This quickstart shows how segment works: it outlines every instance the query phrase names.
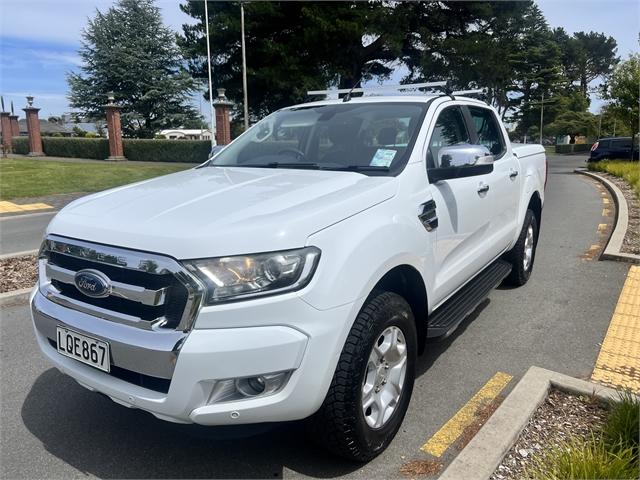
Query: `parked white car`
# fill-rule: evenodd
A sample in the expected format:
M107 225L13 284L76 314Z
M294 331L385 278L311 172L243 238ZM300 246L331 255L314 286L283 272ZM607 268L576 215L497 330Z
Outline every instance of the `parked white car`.
M201 167L83 197L64 208L49 225L40 254L40 279L30 298L37 343L51 362L86 388L106 394L117 403L151 412L160 419L209 425L226 425L306 419L315 437L334 453L358 461L367 461L386 449L400 427L412 395L416 360L427 338L447 336L503 280L515 285L525 284L532 272L544 198L547 165L541 145L512 145L494 109L479 100L444 95L360 97L347 102L328 100L285 108L263 119Z

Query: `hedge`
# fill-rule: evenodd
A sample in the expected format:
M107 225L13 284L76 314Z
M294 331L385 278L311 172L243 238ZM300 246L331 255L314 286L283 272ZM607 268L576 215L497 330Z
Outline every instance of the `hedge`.
M183 162L194 163L201 163L207 160L211 147L210 141L204 140L173 140L151 139L123 139L124 150L124 154L127 159L133 161Z
M560 144L556 145L555 150L556 153L564 154L569 153L586 152L590 151L592 145L588 143L584 144Z
M207 160L211 147L210 142L205 140L168 140L146 139L123 139L124 155L130 161L181 162L196 163L201 163ZM103 138L59 137L42 137L43 149L46 156L106 160L109 156L108 140ZM14 154L29 154L28 137L14 137L12 141Z
M29 153L29 148L28 137L12 137L12 149L14 153L19 154L25 155Z
M65 137L43 137L43 150L46 156L61 157L67 157L105 160L109 155L108 139L99 138Z

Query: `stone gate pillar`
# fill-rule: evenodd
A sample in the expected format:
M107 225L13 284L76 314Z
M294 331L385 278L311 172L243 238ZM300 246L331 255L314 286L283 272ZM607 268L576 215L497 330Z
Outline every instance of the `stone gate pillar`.
M114 92L109 92L107 95L109 104L105 105L107 123L109 146L109 156L106 160L113 161L121 161L126 160L124 154L122 138L121 121L120 116L121 106L115 104Z
M217 145L226 145L231 142L230 121L230 107L234 104L226 98L225 93L226 89L222 88L217 89L218 97L214 103L216 122L216 131L215 135Z
M12 136L12 129L10 119L10 112L0 112L0 125L2 136L2 147L3 155L7 154L12 153L12 144L11 140Z
M38 113L40 109L33 107L34 96L27 96L28 106L22 110L25 111L29 142L29 151L28 156L43 156L44 154L42 146L42 143Z

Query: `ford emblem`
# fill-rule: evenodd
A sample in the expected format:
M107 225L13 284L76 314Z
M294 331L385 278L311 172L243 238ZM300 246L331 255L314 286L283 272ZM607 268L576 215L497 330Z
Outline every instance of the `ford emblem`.
M77 289L85 295L96 298L103 298L108 296L111 292L111 283L109 278L100 271L89 269L85 269L77 272L74 277L74 283Z

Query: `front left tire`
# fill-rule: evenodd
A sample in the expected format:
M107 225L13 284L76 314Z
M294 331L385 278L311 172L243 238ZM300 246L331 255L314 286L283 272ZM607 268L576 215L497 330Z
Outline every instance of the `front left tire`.
M341 354L327 395L320 409L308 420L308 430L313 440L335 454L356 462L366 462L383 452L395 436L401 425L410 402L415 376L415 365L417 353L417 336L414 316L408 303L400 296L391 292L376 291L368 298L357 317L349 333Z

